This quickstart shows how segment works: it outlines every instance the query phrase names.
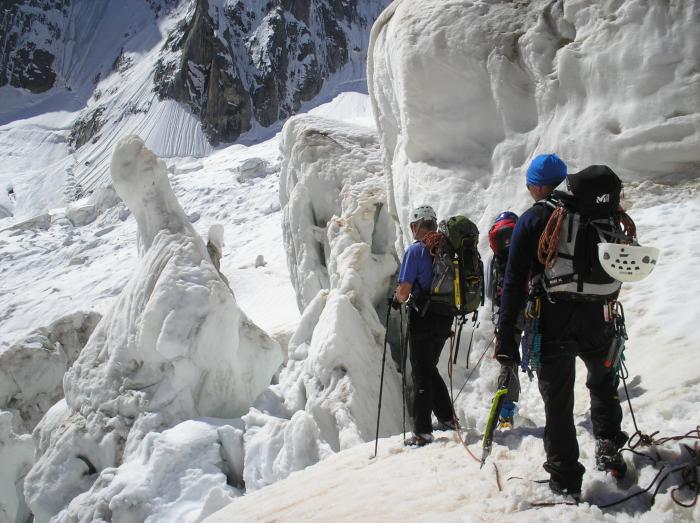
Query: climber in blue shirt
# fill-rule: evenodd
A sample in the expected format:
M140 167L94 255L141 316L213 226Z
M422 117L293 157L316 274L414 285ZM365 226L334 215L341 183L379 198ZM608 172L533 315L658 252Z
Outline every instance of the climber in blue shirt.
M424 205L416 208L411 214L410 226L415 242L406 249L399 274L398 284L395 294L395 303L400 304L407 302L410 298L408 333L409 346L413 383L413 435L404 442L406 446L422 446L433 441L431 415L434 411L438 421L437 428L441 430L455 429L454 414L448 390L437 369L440 354L451 331L453 317L439 314L430 310L426 305L432 279L432 269L433 259L422 241L427 234L437 230L437 218L434 210L429 206Z

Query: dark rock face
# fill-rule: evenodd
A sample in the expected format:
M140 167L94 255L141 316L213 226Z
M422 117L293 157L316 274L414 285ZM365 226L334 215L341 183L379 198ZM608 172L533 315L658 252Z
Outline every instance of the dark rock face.
M197 1L194 13L191 20L182 22L165 44L166 49L180 53L179 60L167 62L162 59L158 62L154 76L155 90L161 98L171 98L189 105L195 113L201 117L205 131L213 143L224 141L230 136L237 136L251 127L251 105L239 77L224 73L232 67L229 54L220 40L216 38L213 23L208 13L209 6L207 0Z
M155 90L161 98L171 98L189 105L202 121L204 130L213 143L234 141L242 133L250 129L254 120L264 126L268 126L295 113L304 101L308 101L320 92L325 79L349 62L349 47L356 48L349 35L367 34L374 18L389 0L285 0L225 2L221 0L193 0L194 9L169 37L165 45L154 78Z
M97 107L97 108L81 116L74 124L69 137L69 143L76 149L87 143L97 136L103 125L102 118L104 111L104 107Z
M33 0L29 1L11 0L0 0L0 86L9 84L15 87L25 88L34 93L44 92L52 88L56 80L56 74L53 68L55 57L53 49L62 36L62 29L67 18L71 0Z

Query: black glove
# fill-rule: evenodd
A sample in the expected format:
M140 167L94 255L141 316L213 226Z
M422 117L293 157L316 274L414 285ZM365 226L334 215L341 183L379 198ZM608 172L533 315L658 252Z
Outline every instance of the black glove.
M401 303L397 300L395 296L391 296L387 300L388 305L393 309L396 310L400 309L401 305Z
M517 378L517 367L516 362L512 361L508 363L501 363L501 366L498 379L498 389L503 389L505 388L510 390L511 386L511 381L513 378Z
M510 344L504 342L503 336L499 333L497 333L495 339L495 347L494 354L497 361L503 365L511 365L519 363L520 357L518 347L514 342Z

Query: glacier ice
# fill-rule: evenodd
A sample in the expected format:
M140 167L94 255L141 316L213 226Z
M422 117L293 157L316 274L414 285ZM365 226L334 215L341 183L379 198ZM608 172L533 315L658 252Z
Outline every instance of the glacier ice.
M8 411L0 410L0 461L1 465L0 470L0 521L21 523L27 521L30 513L23 496L23 486L24 478L34 462L34 445L30 434L17 434L13 427L13 413Z
M389 177L388 205L401 224L400 248L409 240L407 214L412 206L432 202L440 217L461 213L471 217L483 230L500 210L522 208L527 202L526 192L511 189L522 185L522 174L531 158L540 153L557 152L574 172L591 164L608 164L626 181L649 179L670 181L697 176L700 153L700 100L697 83L698 47L694 29L700 22L700 14L693 2L651 3L640 0L613 2L457 2L397 0L382 13L372 29L368 61L368 83Z
M283 162L280 191L284 209L283 225L290 269L304 311L299 325L289 342L287 364L280 372L279 380L243 419L246 425L244 478L247 490L252 491L274 482L331 454L372 439L375 434L380 371L385 329L378 316L377 309L386 310L385 298L398 265L393 249L394 226L386 211L384 182L376 139L371 129L312 116L293 117L284 127L282 148ZM392 360L388 358L383 392L381 434L395 434L401 430L401 379Z
M73 313L55 321L48 326L37 329L21 340L8 347L0 347L0 409L14 410L19 415L14 418L15 428L22 433L31 433L34 428L50 407L63 398L63 389L62 382L64 374L77 358L101 317L99 313L93 311Z
M109 312L103 317L77 360L64 377L65 402L40 423L34 435L38 443L37 461L27 477L25 487L26 500L39 521L45 521L62 511L74 497L87 491L96 482L103 486L114 469L144 451L142 442L149 432L161 432L185 420L203 416L230 418L243 414L268 384L282 361L280 346L249 320L238 307L233 294L211 263L203 241L192 227L169 185L165 165L134 135L120 140L113 155L111 170L115 189L137 219L140 260L131 278Z

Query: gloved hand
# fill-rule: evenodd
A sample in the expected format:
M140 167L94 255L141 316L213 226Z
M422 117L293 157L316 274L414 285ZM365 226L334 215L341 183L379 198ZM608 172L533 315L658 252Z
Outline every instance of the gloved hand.
M517 379L517 364L513 361L507 363L501 363L501 366L498 379L498 389L511 389L511 380Z
M511 365L520 363L518 347L513 343L509 345L509 344L503 342L503 337L500 333L496 333L494 355L498 362L504 365L510 364Z
M388 305L393 309L396 310L400 309L401 305L401 303L397 300L395 295L393 296L388 298L387 301Z

